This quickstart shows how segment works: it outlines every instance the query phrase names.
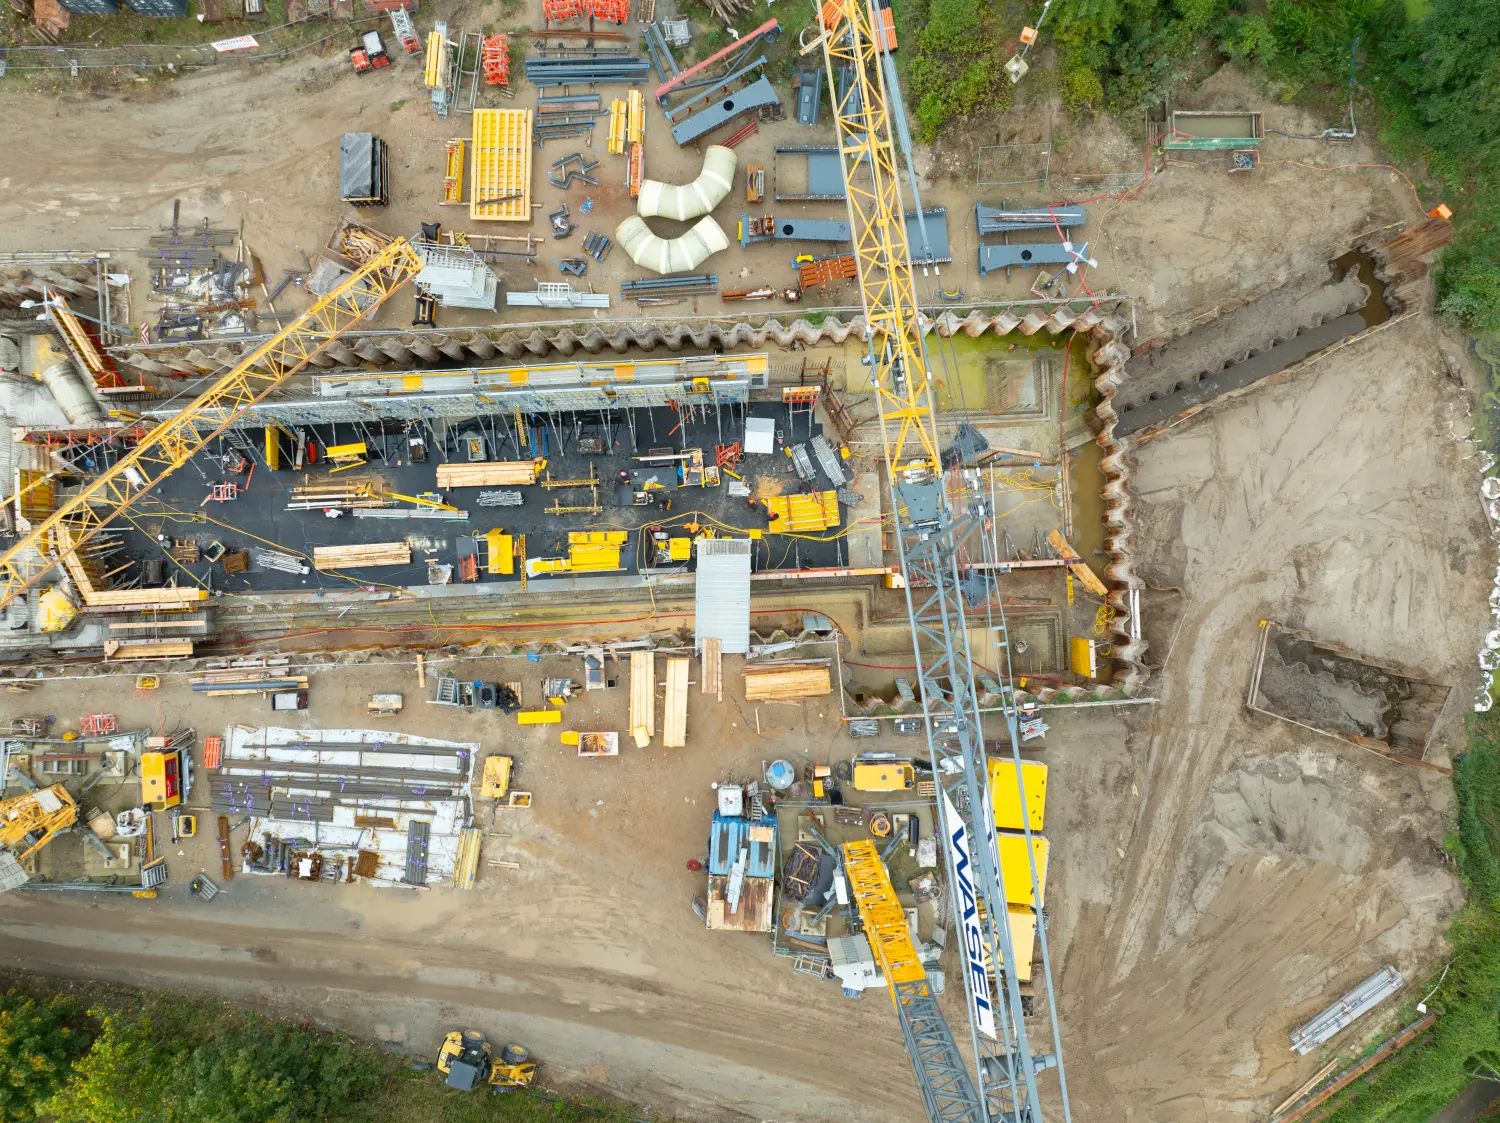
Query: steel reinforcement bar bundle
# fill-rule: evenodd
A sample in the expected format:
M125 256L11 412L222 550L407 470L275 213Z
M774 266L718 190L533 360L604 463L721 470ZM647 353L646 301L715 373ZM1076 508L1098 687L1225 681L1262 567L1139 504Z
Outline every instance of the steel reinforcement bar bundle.
M561 87L577 85L624 84L640 84L645 82L650 72L650 64L647 59L618 53L597 53L590 56L549 58L528 57L525 61L526 78L536 87Z

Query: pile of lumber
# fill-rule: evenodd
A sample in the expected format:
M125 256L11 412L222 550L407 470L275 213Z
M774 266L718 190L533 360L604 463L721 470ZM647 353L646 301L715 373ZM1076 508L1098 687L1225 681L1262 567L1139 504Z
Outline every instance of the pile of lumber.
M638 748L646 748L655 734L655 696L654 653L647 651L630 653L631 685L631 701L630 718L632 736Z
M743 670L747 701L791 701L830 694L832 690L830 673L828 665L810 662L788 663L778 663L746 666Z
M534 461L503 462L446 463L438 465L436 471L436 484L439 489L470 487L505 487L528 486L536 483L540 462Z
M274 693L307 689L308 677L269 669L259 670L245 668L216 670L194 675L189 679L193 692L209 696L230 696Z
M687 694L689 681L690 660L685 657L669 657L667 661L663 731L663 745L667 748L682 748L686 743Z
M337 570L378 566L407 565L411 562L411 547L404 541L380 543L314 548L314 566L319 570Z
M714 694L717 700L722 701L722 640L718 637L703 637L701 655L703 666L703 676L700 688L702 694Z
M287 510L313 510L331 508L376 508L390 505L379 488L369 481L349 481L313 484L292 488L288 494Z
M155 641L111 640L105 641L103 647L106 660L154 659L169 658L191 658L194 650L194 642L189 639L182 639Z

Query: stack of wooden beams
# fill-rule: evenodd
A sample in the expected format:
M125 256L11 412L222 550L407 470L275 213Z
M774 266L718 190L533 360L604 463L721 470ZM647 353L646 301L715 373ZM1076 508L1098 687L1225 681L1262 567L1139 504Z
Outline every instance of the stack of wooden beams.
M368 481L352 481L312 484L292 488L288 495L287 510L312 510L328 508L375 508L391 505L377 486Z
M468 487L505 487L528 486L537 483L538 461L448 463L438 465L436 471L436 486L440 489Z
M306 689L308 684L307 676L278 673L270 670L231 669L210 671L190 677L193 692L208 696L231 696L273 693Z
M743 673L746 686L746 701L791 701L830 694L832 690L829 666L812 663L777 663L759 666L751 665L745 667Z
M320 570L338 570L376 566L407 565L411 563L411 549L405 541L380 543L314 548L314 566Z
M631 702L630 719L632 736L638 748L646 748L655 734L655 698L654 653L648 652L632 652L630 656L631 682Z
M717 637L703 637L701 655L703 666L703 676L700 689L702 694L714 694L717 700L722 701L722 640Z
M663 733L663 745L667 748L685 748L686 739L687 695L689 680L690 660L685 657L669 657L667 663Z
M194 642L188 639L156 641L123 641L114 639L105 641L103 647L106 660L158 659L163 658L191 658L194 651Z

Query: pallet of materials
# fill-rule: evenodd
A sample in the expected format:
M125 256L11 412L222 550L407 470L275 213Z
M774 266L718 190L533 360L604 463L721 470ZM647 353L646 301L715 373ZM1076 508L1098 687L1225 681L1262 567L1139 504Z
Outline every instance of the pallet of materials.
M830 671L826 665L808 664L775 664L763 666L747 665L743 670L747 701L793 701L816 696L828 695L832 692Z
M436 470L436 486L440 489L467 487L505 487L528 486L536 483L540 462L533 460L511 462L464 462L440 464Z
M685 748L686 740L687 696L689 680L690 661L685 657L669 657L667 661L663 731L663 745L667 748Z
M314 548L314 566L321 571L381 566L408 565L411 561L411 552L408 543L398 542L363 544Z
M805 291L823 284L841 280L857 278L857 260L851 255L841 255L818 260L801 265L799 270L800 284Z
M307 677L271 671L238 670L231 669L201 673L190 677L191 691L209 696L235 696L305 690L308 684Z
M638 748L646 748L655 734L655 654L649 652L632 652L630 656L631 684L631 700L630 717L632 736Z
M176 640L152 641L107 640L103 646L106 660L159 659L164 658L189 658L193 656L194 646L193 640Z
M532 222L531 194L533 109L474 109L471 140L470 215L472 220L521 221Z
M619 756L619 736L617 732L579 732L576 754L579 758L592 757Z
M764 506L771 520L768 529L771 533L806 533L839 527L840 519L836 491L824 491L808 495L769 496L764 499Z
M389 159L387 147L382 140L370 133L346 133L341 137L339 162L340 176L340 199L355 206L383 206L389 204Z

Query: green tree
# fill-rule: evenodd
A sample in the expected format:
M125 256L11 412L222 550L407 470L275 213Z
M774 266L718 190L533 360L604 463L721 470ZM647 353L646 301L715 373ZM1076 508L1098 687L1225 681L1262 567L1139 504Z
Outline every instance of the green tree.
M0 997L0 1120L8 1121L35 1118L38 1106L56 1092L67 1080L74 1061L90 1046L87 1034L70 1023L75 1020L75 1006L66 997L55 996L39 1001L12 991Z
M380 1092L386 1080L386 1063L374 1048L344 1037L237 1011L229 1004L156 995L138 1009L105 1016L102 1032L72 1081L45 1105L59 1123L296 1123L349 1118L350 1111Z

